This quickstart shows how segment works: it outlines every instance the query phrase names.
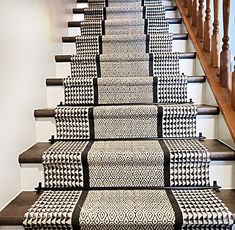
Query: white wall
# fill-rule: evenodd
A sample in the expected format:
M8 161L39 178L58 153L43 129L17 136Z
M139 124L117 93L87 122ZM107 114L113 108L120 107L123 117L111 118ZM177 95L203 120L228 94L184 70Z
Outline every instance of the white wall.
M46 106L46 92L45 81L46 77L55 77L55 70L54 55L62 52L61 36L66 34L66 30L67 21L72 19L71 9L76 6L75 0L67 0L63 1L57 0L1 0L0 3L0 209L20 192L21 187L20 174L20 168L18 162L18 155L24 150L36 142L36 128L33 113L33 108Z

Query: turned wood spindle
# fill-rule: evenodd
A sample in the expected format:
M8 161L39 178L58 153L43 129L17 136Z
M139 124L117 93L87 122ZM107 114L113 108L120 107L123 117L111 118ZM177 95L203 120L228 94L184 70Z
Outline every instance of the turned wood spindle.
M232 95L231 102L232 106L235 111L235 67L234 65L234 70L232 74L232 94L231 97ZM235 61L235 58L234 59Z
M211 14L210 16L211 11L210 6L211 0L206 0L206 15L204 25L204 42L203 47L205 51L210 52L211 48L211 33L212 27Z
M188 6L188 0L183 0L183 5L186 9Z
M221 55L220 53L220 82L222 87L228 87L229 80L230 76L230 62L231 56L229 48L229 27L230 9L230 0L223 0L223 24L224 36L222 40L223 42Z
M198 0L193 0L193 7L192 14L193 12L192 17L192 24L193 26L197 26L197 20L198 6Z
M204 20L203 22L204 16L204 0L199 0L199 4L198 17L197 32L197 34L198 38L203 39L204 27Z
M214 0L214 14L213 31L212 39L211 50L211 61L212 67L218 68L220 64L220 59L219 55L220 49L220 41L219 24L219 0Z
M193 13L193 0L189 0L188 3L188 17L192 17Z

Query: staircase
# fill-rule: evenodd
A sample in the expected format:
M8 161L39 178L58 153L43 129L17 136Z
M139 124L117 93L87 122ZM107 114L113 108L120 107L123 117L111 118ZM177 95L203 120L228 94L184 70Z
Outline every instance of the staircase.
M55 55L57 76L49 76L46 80L48 108L35 109L34 113L37 131L37 143L18 156L21 169L22 192L0 212L0 229L26 229L231 229L234 220L235 206L235 184L233 179L235 164L235 152L227 143L232 143L231 137L212 94L192 43L189 38L175 2L171 0L153 1L143 0L144 8L138 0L125 2L113 0L106 2L88 0L87 4L79 2L77 8L73 10L74 20L68 23L68 36L62 37L64 55ZM31 191L37 186L37 193ZM217 185L222 187L219 194Z

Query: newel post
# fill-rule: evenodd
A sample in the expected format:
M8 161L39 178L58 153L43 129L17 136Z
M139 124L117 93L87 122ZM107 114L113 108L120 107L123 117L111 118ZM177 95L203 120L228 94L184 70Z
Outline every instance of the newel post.
M214 14L213 31L212 39L211 56L211 61L212 67L218 68L220 64L219 54L220 50L220 42L219 25L219 0L213 0L214 6Z
M212 28L211 13L211 7L210 9L211 0L206 0L206 15L204 25L204 40L203 47L205 51L210 52L211 48L211 33Z
M230 64L231 56L229 48L229 27L230 9L230 0L223 0L223 24L224 36L222 40L222 42L223 40L222 51L220 55L220 82L222 87L228 87L229 80L230 76Z

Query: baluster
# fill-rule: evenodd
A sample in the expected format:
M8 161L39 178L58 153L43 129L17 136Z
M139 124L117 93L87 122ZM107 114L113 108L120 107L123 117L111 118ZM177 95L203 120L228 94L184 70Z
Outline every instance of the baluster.
M219 0L214 0L214 17L213 28L212 43L211 60L212 67L218 68L220 64L219 54L220 50L220 41L219 24Z
M223 24L224 36L222 40L223 42L221 55L220 53L220 82L223 88L224 87L228 87L228 85L230 74L230 56L231 56L229 48L229 27L230 9L230 0L223 0Z
M204 20L203 22L204 16L204 0L199 0L199 4L198 17L197 33L198 38L202 39L203 38L204 28Z
M206 0L206 14L204 26L204 42L203 47L205 51L210 52L211 48L211 40L210 42L211 36L211 31L212 27L211 14L210 16L211 11L210 6L211 0Z
M183 5L186 9L188 6L188 0L184 0L183 3Z
M193 26L197 26L197 19L198 5L198 0L193 0L193 11L192 20L192 24Z
M233 109L235 110L235 67L234 65L234 70L232 74L232 96L231 101ZM235 58L234 59L235 61Z
M192 14L193 8L193 0L189 0L188 3L188 17L192 17L193 13Z

